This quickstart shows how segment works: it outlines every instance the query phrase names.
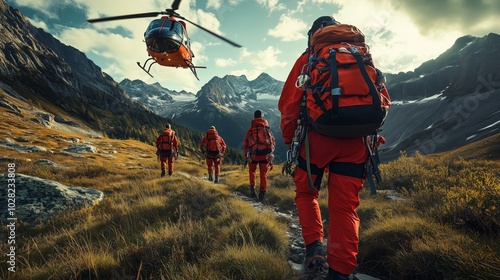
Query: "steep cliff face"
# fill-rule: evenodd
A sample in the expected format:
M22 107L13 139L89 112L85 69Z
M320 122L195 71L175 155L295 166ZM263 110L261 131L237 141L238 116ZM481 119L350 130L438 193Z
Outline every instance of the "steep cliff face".
M463 96L476 91L481 92L486 92L493 88L492 81L500 81L500 48L500 35L491 33L486 36L479 38L471 36L465 36L457 39L453 46L435 59L426 62L412 72L394 74L388 74L388 86L393 100L415 100L443 93L443 95L451 98ZM490 83L489 87L486 83Z
M0 6L0 34L0 81L16 90L26 98L50 102L71 115L89 122L98 128L113 133L118 123L123 123L123 119L119 120L119 116L147 115L152 113L142 104L130 98L114 80L91 61L81 52L74 48L63 44L46 32L30 24L28 19L17 10L9 6L2 0Z

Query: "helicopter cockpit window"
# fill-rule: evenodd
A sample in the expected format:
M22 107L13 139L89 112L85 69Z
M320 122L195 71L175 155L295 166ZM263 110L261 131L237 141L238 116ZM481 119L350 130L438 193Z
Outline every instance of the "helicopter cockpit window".
M148 48L155 52L160 53L171 53L177 51L182 44L184 40L185 35L183 26L178 22L174 20L166 19L156 19L151 22L147 29L145 33L145 40Z
M171 30L178 34L181 38L184 37L183 27L182 26L179 22L175 21L173 21L172 24Z
M161 27L162 23L162 20L160 19L155 19L157 20L153 20L148 27L146 31L147 32L152 29L158 28Z
M179 22L167 19L156 19L151 22L148 27L146 31L146 33L154 29L161 29L165 28L170 30L170 31L174 32L179 36L183 37L184 30L182 26Z

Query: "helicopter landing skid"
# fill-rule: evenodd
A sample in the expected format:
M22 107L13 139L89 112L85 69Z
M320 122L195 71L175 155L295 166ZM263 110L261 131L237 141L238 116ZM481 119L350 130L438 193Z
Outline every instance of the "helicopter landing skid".
M145 69L147 68L145 68L148 62L148 61L153 60L155 59L152 58L147 59L144 63L144 65L142 65L138 62L137 61L137 65L142 69L150 76L153 78L155 78L150 74L150 70L153 64L157 63L158 62L154 61L151 63L150 64L147 70Z
M198 81L199 79L197 75L196 68L207 68L204 66L197 66L193 65L190 61L185 61L189 68L192 72L195 77L196 77Z

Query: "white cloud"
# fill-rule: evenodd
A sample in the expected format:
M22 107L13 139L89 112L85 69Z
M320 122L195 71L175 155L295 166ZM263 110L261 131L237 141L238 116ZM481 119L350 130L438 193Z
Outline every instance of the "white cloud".
M280 17L280 21L278 25L268 31L268 35L278 38L286 42L293 41L305 40L306 38L305 34L307 33L308 25L303 21L297 18L288 16L287 14L282 14Z
M35 19L30 19L30 22L35 26L39 28L41 28L46 32L51 32L49 28L45 22L41 20L37 19L39 18L33 18Z
M53 10L54 0L50 1L50 0L46 1L42 0L13 0L14 3L19 6L23 6L38 10L48 17L53 19L58 17L57 13Z
M283 67L287 65L286 61L280 61L278 58L281 51L269 45L266 49L254 52L252 52L245 48L241 50L240 55L240 63L245 65L246 69L233 70L230 74L239 75L246 75L249 80L255 79L259 75L264 72L269 72L270 69ZM243 62L248 62L250 65L243 64Z
M211 8L216 9L216 10L221 8L222 4L222 0L208 0L206 6L207 9Z
M200 65L200 63L206 62L208 61L208 57L205 54L205 46L202 44L198 42L193 42L192 40L191 45L191 49L195 56L193 59L193 64L198 65Z
M200 10L200 9L196 11L197 19L197 21L191 20L192 21L205 28L217 34L221 35L222 33L220 30L220 23L219 21L213 13L207 12ZM200 32L204 32L206 31L202 31Z
M244 58L250 57L253 54L246 48L242 48L242 50L240 52L241 57Z
M272 11L281 10L285 9L285 8L284 4L279 3L279 0L257 0L257 1L259 4L264 6L272 12Z
M218 58L214 60L216 61L215 62L216 66L221 67L225 67L232 66L237 64L237 61L233 59L229 58Z
M366 35L366 42L370 47L376 66L383 71L392 73L402 71L412 71L424 61L434 58L451 46L450 42L461 36L459 31L454 32L450 31L435 37L429 35L425 36L421 34L418 28L406 14L394 8L384 0L359 0L355 2L351 1L335 0L313 0L317 3L332 3L340 6L338 12L333 14L336 20L342 23L355 25Z

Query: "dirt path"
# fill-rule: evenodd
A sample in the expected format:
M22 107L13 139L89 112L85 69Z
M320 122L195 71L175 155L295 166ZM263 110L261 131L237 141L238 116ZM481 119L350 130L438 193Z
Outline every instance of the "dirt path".
M290 243L290 252L288 261L292 268L301 275L302 275L304 280L322 280L327 272L327 267L324 272L314 273L306 272L304 269L303 263L305 256L305 246L303 241L301 229L296 211L281 212L278 208L271 205L266 205L256 200L238 192L232 192L233 196L252 205L257 211L261 212L265 210L271 211L273 213L281 220L286 222L288 226L288 230L287 232ZM351 276L351 280L381 280L378 278L372 277L368 275L359 273L356 273ZM178 174L188 178L193 178L188 174L179 171ZM207 176L202 178L195 178L201 180L208 180ZM218 184L224 185L223 181ZM324 244L326 247L326 239Z

